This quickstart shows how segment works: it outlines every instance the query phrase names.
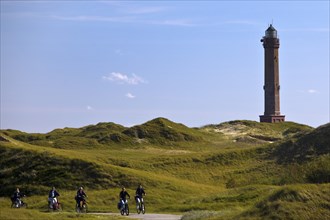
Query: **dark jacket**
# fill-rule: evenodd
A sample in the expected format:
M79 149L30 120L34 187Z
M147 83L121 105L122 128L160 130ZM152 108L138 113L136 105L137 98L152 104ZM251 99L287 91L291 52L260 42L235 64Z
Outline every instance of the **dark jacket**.
M49 198L57 198L55 197L60 196L60 194L55 190L50 190L49 193Z
M13 194L12 198L15 199L13 200L20 199L21 197L25 197L23 196L25 195L20 192L15 191Z
M143 188L138 187L136 190L136 195L140 197L141 197L146 194L145 193L145 192Z
M15 200L19 200L26 195L23 194L23 193L15 191L11 197L10 198L12 202L17 201Z
M77 198L82 198L87 197L87 196L83 190L78 190L77 193Z
M126 196L128 196L129 199L130 197L130 196L127 191L121 191L119 195L119 196L122 200L126 200Z

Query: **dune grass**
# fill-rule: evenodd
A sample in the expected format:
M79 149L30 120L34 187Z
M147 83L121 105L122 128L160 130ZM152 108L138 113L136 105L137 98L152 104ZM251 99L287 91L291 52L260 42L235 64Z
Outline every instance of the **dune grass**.
M137 184L142 183L147 193L146 200L147 212L164 213L187 213L183 219L305 219L304 215L311 217L329 216L329 158L329 141L328 128L314 129L293 123L284 123L280 125L263 124L247 121L237 121L222 125L209 126L199 129L191 129L164 119L158 119L130 129L111 123L101 123L95 126L87 126L80 129L68 128L55 130L47 134L27 134L17 131L1 131L0 150L1 161L0 176L1 190L0 209L2 217L13 220L12 214L16 213L19 219L51 219L60 217L62 219L108 219L113 217L80 216L74 213L74 197L77 187L83 185L88 195L88 204L90 212L119 212L116 208L120 187L125 186L133 198ZM64 208L63 213L47 213L47 192L54 184L61 193L60 200ZM26 210L6 208L10 205L9 197L17 185L28 194L26 201L30 206ZM239 135L227 135L223 132L233 130ZM130 199L130 206L134 208L134 199ZM156 136L155 141L151 141L152 136ZM227 129L220 132L215 129ZM115 132L118 137L112 136ZM288 152L292 157L287 157Z
M303 220L318 219L330 219L330 184L319 185L305 184L297 184L295 185L283 186L275 191L270 195L266 198L256 204L253 208L248 211L243 213L240 218L244 219L248 219L252 217L259 219L299 219Z

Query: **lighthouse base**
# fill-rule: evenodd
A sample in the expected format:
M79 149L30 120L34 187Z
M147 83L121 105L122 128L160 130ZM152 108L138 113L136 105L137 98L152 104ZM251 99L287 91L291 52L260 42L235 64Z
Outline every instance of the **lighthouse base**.
M285 115L261 115L259 116L260 118L260 122L273 123L284 122L285 120Z

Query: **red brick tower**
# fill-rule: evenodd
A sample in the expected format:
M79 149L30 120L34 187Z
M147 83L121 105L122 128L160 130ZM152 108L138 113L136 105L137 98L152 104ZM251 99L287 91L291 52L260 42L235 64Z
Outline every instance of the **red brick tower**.
M277 31L271 24L265 32L265 36L261 40L263 43L264 51L264 73L265 81L264 79L265 108L264 115L260 115L260 122L267 122L272 123L285 121L285 116L280 114L280 96L279 92L280 88L279 81L279 55L278 51L280 43L279 42L279 38L277 38Z

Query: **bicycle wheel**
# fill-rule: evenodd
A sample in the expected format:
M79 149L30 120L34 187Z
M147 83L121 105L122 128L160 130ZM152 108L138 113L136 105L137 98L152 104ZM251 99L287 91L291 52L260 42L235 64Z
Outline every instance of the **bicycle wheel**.
M129 214L129 207L127 203L125 206L125 212L128 217Z
M79 213L81 212L79 205L80 204L76 204L76 212Z
M145 207L144 203L141 204L142 214L145 214Z
M86 203L85 202L82 206L81 211L83 213L87 213L88 209L88 207Z
M140 214L141 212L141 204L139 203L138 202L136 206L137 210L137 213Z
M63 210L62 205L61 203L58 203L56 209L56 211L62 211Z
M11 207L14 208L20 208L21 206L21 204L17 201L16 201L12 203Z

